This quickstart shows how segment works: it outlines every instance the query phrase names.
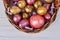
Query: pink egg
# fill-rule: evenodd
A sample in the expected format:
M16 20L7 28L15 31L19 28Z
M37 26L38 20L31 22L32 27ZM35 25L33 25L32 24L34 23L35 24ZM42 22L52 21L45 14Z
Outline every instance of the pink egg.
M20 21L19 24L20 29L21 28L26 26L29 25L29 21L26 19L24 19Z
M48 13L44 16L45 18L45 19L49 20L51 17L52 16Z
M35 0L27 0L27 2L30 6L30 4L34 4Z
M44 22L44 18L42 16L38 15L34 15L30 17L30 25L34 28L39 28L43 26L45 21Z
M14 15L13 20L16 24L17 23L21 20L21 16L19 15Z

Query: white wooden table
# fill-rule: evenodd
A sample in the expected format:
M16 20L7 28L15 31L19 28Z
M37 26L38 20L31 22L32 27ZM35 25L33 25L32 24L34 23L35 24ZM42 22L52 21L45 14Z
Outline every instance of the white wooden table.
M4 6L2 0L0 0L0 40L60 40L60 13L58 12L58 14L56 19L55 22L50 25L46 30L36 34L27 34L27 33L22 32L16 29L14 26L9 23L9 21L7 19L6 15L5 15L5 12L4 12ZM60 11L60 10L59 10Z

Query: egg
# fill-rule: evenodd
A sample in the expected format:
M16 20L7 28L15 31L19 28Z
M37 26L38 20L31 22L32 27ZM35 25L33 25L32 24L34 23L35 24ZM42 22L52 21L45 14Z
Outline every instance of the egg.
M25 8L25 10L27 13L32 12L33 8L33 6L27 5Z
M34 7L37 8L40 6L42 6L42 2L41 1L37 1L34 3Z
M52 1L54 0L45 0L45 2L50 3L54 2Z
M28 18L28 14L27 13L23 13L22 17L23 15L23 18Z
M18 1L18 5L20 8L24 8L26 6L26 2L24 0L20 0Z
M19 23L20 19L21 21L21 16L17 14L18 15L14 15L13 17L13 21L16 23Z
M35 0L26 0L27 2L27 4L32 5L30 4L34 4Z
M38 7L37 12L39 15L45 15L47 13L47 9L43 6L39 6L41 7Z
M51 20L51 14L50 13L46 13L48 14L44 15L45 19L49 20L50 18Z
M17 14L22 11L21 10L19 7L15 6L11 6L10 8L10 12L13 14Z
M30 17L30 25L34 28L39 28L43 26L45 22L44 19L45 18L39 15L34 15Z
M29 25L29 20L28 19L24 19L19 22L19 27L22 28Z

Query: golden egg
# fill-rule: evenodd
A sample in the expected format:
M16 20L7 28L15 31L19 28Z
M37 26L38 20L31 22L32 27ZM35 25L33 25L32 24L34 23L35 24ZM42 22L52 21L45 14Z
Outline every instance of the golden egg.
M32 12L33 8L33 6L29 6L29 5L25 7L25 11L28 12Z
M22 11L21 10L20 8L16 6L12 6L11 8L10 6L10 11L12 14L16 14Z
M47 13L47 9L43 6L41 6L37 9L37 13L40 15L45 15Z
M18 0L18 5L20 8L24 8L26 6L26 2L24 0L20 0L19 2Z
M52 3L54 1L52 0L44 0L48 3Z
M23 18L28 18L28 14L27 13L23 13Z
M37 1L34 3L34 7L37 8L42 5L42 2L41 1Z

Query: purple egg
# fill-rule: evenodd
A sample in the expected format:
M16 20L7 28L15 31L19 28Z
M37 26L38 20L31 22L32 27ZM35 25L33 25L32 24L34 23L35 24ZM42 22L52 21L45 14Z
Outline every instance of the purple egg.
M20 29L21 28L26 26L29 25L29 21L26 19L24 19L20 21L19 24Z

